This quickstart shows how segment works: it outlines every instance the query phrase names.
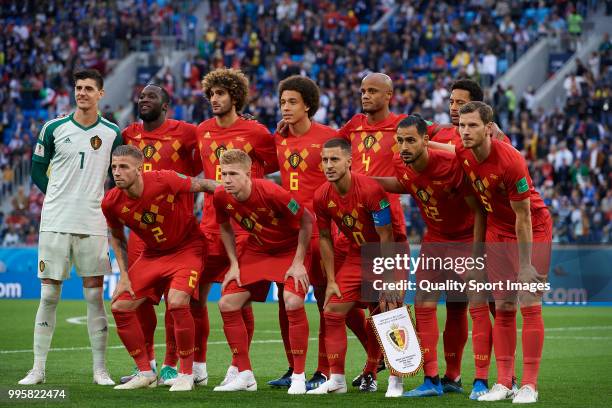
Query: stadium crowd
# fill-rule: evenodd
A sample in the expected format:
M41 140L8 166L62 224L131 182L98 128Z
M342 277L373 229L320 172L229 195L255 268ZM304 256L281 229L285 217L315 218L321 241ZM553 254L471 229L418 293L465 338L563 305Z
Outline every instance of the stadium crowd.
M273 130L279 117L276 90L279 80L298 72L313 78L321 88L321 107L314 120L337 128L360 109L358 85L366 70L382 70L394 78L393 112L418 112L439 123L449 123L448 100L450 83L460 77L471 77L487 88L537 39L547 35L581 35L581 22L592 2L533 1L516 8L516 1L434 2L402 1L378 32L370 29L396 3L359 0L336 2L282 0L274 8L269 0L211 2L210 27L195 43L197 51L184 64L180 80L167 73L161 80L172 91L173 118L199 123L210 116L209 107L200 89L200 78L211 69L221 66L240 68L251 78L251 99L245 110ZM610 151L610 87L612 80L612 44L607 37L598 50L564 81L568 98L564 110L533 112L533 90L517 96L512 88L491 90L488 102L495 108L499 125L530 161L534 181L554 216L554 242L612 242L612 163ZM103 68L95 63L113 61L130 47L116 39L107 42L105 34L124 30L128 38L152 34L150 20L141 25L140 12L178 22L179 10L188 9L195 2L185 1L173 10L166 2L122 1L102 13L90 3L75 3L70 10L58 13L59 2L51 2L48 10L40 9L32 22L25 22L11 14L2 16L3 32L0 36L0 58L13 62L0 66L0 104L2 108L0 148L0 166L3 172L3 191L10 185L12 165L19 160L28 160L41 121L70 110L70 93L66 78L74 65ZM11 212L1 216L0 242L9 245L35 242L42 193L33 188L29 196L16 191ZM74 27L69 49L63 49L54 38L57 31L41 23L49 19L59 30L68 27L69 16L84 16L97 22L92 30L81 32ZM419 241L425 227L412 200L406 199L406 216L411 240ZM77 44L97 50L90 60ZM30 64L30 54L47 64ZM22 11L15 1L12 13ZM47 66L47 70L29 72L37 67ZM35 7L32 2L23 7Z

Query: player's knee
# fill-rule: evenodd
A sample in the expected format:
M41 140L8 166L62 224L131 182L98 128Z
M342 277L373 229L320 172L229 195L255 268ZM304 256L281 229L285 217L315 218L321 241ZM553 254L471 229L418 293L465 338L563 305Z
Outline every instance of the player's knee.
M191 297L188 293L180 291L170 290L168 297L168 302L167 304L169 309L177 308L186 306L190 304Z
M285 292L283 295L286 310L296 310L302 308L304 305L304 299L301 297L294 294L290 292Z
M495 305L496 303L496 309L498 310L509 311L516 310L517 306L516 302L515 301L507 300L496 300Z
M229 296L222 296L218 303L219 310L222 312L229 312L238 310L240 308L233 299Z
M43 284L41 287L41 304L48 307L55 306L59 303L59 300L61 296L61 286L53 284Z
M87 303L98 303L103 301L103 288L101 287L95 287L89 288L85 287L83 291L84 297Z

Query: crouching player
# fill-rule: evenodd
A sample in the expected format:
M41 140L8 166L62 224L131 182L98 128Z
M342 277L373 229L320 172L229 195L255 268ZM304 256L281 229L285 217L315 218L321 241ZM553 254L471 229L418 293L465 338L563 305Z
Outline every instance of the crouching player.
M213 203L216 211L217 222L220 226L222 240L231 264L222 284L222 296L219 302L226 337L239 371L238 375L229 383L215 387L214 391L255 391L257 386L250 362L248 337L242 309L250 300L259 301L265 300L271 281L283 284L283 297L289 324L289 339L294 365L289 394L304 394L306 390L304 370L308 343L308 322L304 307L304 297L310 287L307 272L310 262L310 253L308 249L312 232L312 216L284 189L271 181L260 179L251 179L251 158L243 150L229 149L220 158L222 186L215 191ZM241 254L236 255L235 234L229 219L233 219L250 234L246 246Z
M128 145L116 147L112 155L112 171L116 186L107 193L102 203L102 209L111 230L111 244L116 256L121 275L112 298L112 310L117 327L118 334L128 352L134 359L139 371L129 382L116 386L115 389L132 389L156 386L157 378L151 367L146 349L145 339L137 312L138 307L148 300L157 305L165 290L169 288L167 304L173 320L178 353L180 360L180 374L170 391L187 391L194 388L192 370L194 346L194 323L190 310L191 296L197 297L197 285L202 267L204 242L192 211L192 192L213 192L216 186L214 181L187 177L173 171L152 171L143 173L143 154L138 148ZM144 252L127 270L127 241L124 231L124 226L130 227L145 244Z
M345 362L347 347L347 336L345 326L346 315L354 307L361 304L362 283L361 266L361 244L379 242L383 245L394 242L390 205L387 195L378 183L366 176L351 172L351 144L343 139L336 138L324 143L322 154L322 166L328 182L324 184L315 192L314 207L320 234L320 252L327 278L327 283L324 310L325 330L325 342L331 374L330 379L307 394L346 393ZM381 351L370 322L367 328L368 339L367 344L368 362L377 363L381 355ZM335 249L330 231L332 220L350 243L349 253ZM402 395L402 383L400 377L390 376L387 396L397 397ZM369 372L366 379L375 387L375 372ZM378 307L378 303L368 303L371 315Z

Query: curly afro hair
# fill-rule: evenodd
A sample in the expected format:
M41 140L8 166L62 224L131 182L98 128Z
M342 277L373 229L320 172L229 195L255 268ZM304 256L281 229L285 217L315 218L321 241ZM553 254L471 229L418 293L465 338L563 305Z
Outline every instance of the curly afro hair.
M294 75L282 80L279 85L278 97L279 95L279 101L284 91L294 91L300 93L305 105L309 107L308 114L310 118L315 115L319 107L319 88L313 80L304 76Z
M248 101L249 81L247 77L239 70L228 68L219 68L208 73L202 80L202 88L207 98L210 99L212 95L212 87L219 87L224 89L228 92L237 112L239 112L244 108Z

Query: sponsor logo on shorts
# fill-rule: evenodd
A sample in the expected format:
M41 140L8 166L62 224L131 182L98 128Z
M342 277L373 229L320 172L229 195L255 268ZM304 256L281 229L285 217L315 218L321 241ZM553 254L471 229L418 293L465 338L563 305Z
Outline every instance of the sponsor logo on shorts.
M39 265L39 271L42 272L45 270L45 266L46 266L44 261L42 260L40 260Z
M98 150L102 145L102 141L100 137L97 135L96 135L91 138L90 137L90 142L91 146L94 150Z

